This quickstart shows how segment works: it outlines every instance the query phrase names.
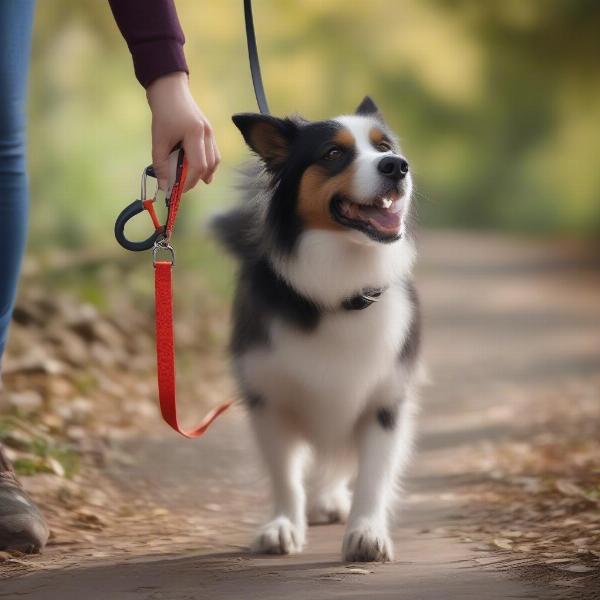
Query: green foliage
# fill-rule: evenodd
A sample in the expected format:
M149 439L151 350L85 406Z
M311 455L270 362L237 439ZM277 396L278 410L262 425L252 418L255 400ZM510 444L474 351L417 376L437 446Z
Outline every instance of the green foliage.
M277 114L299 112L312 119L351 111L366 92L374 96L401 137L416 174L422 221L431 225L596 235L600 232L600 135L600 75L596 65L600 50L600 4L591 0L510 0L501 3L439 0L373 0L369 2L263 0L254 7L265 81L272 107ZM31 246L40 250L59 245L70 248L113 247L112 226L116 213L138 193L138 174L150 158L149 116L143 91L134 79L129 55L105 2L82 3L77 0L56 0L38 4L31 82L30 156L33 209ZM177 4L187 38L186 49L195 96L215 126L224 161L214 184L188 193L177 235L202 236L201 223L210 211L233 200L233 167L248 155L229 117L234 112L256 110L246 60L242 10L239 1L203 3L179 0ZM211 261L216 253L202 246L202 258Z
M31 476L41 472L48 472L48 469L38 460L27 457L23 457L15 460L13 467L18 474L22 476Z
M18 475L23 476L31 476L40 473L53 473L55 472L51 465L46 461L47 456L25 456L15 459L13 467ZM69 478L73 476L77 471L79 467L79 458L75 452L68 450L60 450L48 455L48 456L57 460L64 470L65 476Z
M66 477L70 477L76 473L79 468L79 456L72 448L67 445L61 444L42 438L37 438L33 440L31 450L33 454L41 459L40 463L42 469L47 463L48 458L58 461L64 470Z
M18 456L14 461L13 466L17 474L26 476L41 473L55 473L57 468L53 462L57 463L64 472L64 476L71 477L78 471L80 462L78 453L70 445L39 435L34 435L30 429L25 430L21 429L19 420L12 417L0 419L0 443L5 443L10 446L16 446L19 452ZM20 432L19 436L15 438L15 432Z

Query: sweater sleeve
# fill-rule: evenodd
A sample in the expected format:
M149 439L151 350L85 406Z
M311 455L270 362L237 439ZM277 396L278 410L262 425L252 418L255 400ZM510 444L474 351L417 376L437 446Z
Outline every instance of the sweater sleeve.
M183 47L185 40L178 18L173 0L108 0L117 24L131 52L136 77L145 89L157 78L170 73L180 71L189 73L184 54Z

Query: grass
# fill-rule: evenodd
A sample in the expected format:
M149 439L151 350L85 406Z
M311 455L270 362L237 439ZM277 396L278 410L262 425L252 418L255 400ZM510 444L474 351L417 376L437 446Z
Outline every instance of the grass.
M57 468L52 461L56 461L64 473L65 477L69 478L78 472L80 463L79 455L73 447L60 441L48 438L42 435L35 435L30 427L22 427L18 419L10 417L0 420L0 442L14 448L18 455L13 464L15 470L18 475L27 476L43 473L57 473ZM14 432L21 433L18 444L14 443Z

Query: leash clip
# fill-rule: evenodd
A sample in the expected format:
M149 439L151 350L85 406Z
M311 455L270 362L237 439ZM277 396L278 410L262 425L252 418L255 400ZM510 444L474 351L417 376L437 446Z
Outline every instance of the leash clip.
M158 258L159 253L163 252L167 252L169 257L169 261L171 264L171 266L175 266L175 251L173 247L167 238L162 237L162 238L157 239L154 243L152 251L153 265L156 265Z
M169 157L170 177L167 191L160 189L157 181L154 193L151 198L147 198L147 181L148 177L158 178L151 164L142 171L140 190L140 198L124 208L116 219L114 231L118 243L127 250L136 251L148 250L158 244L163 248L167 247L161 242L161 238L167 239L171 235L187 172L187 162L184 158L184 152L179 143ZM155 229L153 233L145 239L140 241L132 241L125 236L125 228L129 220L144 211L148 211ZM154 208L156 201L164 202L167 209L167 221L163 226L159 220Z
M155 177L154 169L149 165L142 172L140 190L140 198L136 200L123 209L116 219L114 231L116 239L121 246L126 249L132 251L142 251L151 248L164 231L164 226L161 225L154 208L154 204L161 192L158 187L158 182L153 197L148 199L146 196L147 188L147 177ZM154 227L153 233L146 240L136 241L128 239L125 234L125 227L132 218L144 211L148 212L152 220Z

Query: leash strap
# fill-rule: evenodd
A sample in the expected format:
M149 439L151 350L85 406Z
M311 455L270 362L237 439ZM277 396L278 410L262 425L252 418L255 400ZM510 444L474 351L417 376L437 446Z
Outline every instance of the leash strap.
M209 412L196 427L189 430L182 429L177 419L175 354L173 319L172 271L174 263L174 251L169 242L175 223L180 204L187 173L187 162L184 158L183 150L178 150L174 181L170 191L168 206L168 214L164 237L155 244L154 258L155 280L155 315L157 370L159 401L162 416L166 423L183 436L187 438L197 438L204 434L215 419L232 405L234 401L225 402ZM156 260L156 254L163 249L171 252L171 260Z
M259 109L262 114L270 114L262 80L255 33L252 10L252 5L251 0L244 0L244 10L246 34L249 60L253 86L257 102Z
M172 271L173 263L169 261L156 261L154 266L155 270L155 309L157 369L160 408L163 419L176 431L187 438L197 438L204 434L215 419L232 405L234 401L225 402L209 412L196 427L189 430L184 430L180 427L177 416L176 395L175 358L173 323L172 290Z

